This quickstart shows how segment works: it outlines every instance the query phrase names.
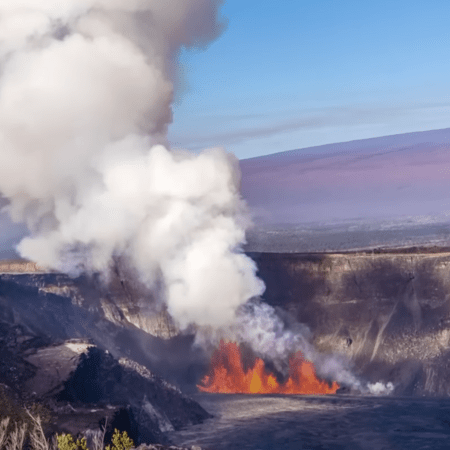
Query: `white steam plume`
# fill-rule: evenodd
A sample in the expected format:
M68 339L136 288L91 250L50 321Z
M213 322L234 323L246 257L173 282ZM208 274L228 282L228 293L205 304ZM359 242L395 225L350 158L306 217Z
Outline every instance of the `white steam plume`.
M18 246L20 254L45 266L73 273L84 271L107 271L115 255L125 256L149 287L162 283L169 311L182 329L193 323L200 325L221 326L232 322L237 307L264 290L263 283L255 276L256 266L240 250L248 223L245 207L239 193L239 177L235 158L221 149L212 149L197 156L184 152L170 152L165 148L167 127L171 120L171 105L176 77L176 58L182 47L204 46L221 32L222 26L217 18L221 0L0 0L0 192L10 200L9 213L14 220L27 222L31 235Z
M198 331L196 337L196 344L211 351L218 347L221 339L247 344L257 356L271 362L279 373L287 376L289 372L288 362L290 357L297 352L301 352L305 359L313 363L319 377L331 381L336 381L343 387L349 388L353 391L368 395L391 395L396 388L392 382L385 383L380 381L371 383L357 376L351 371L352 364L349 358L342 354L322 354L315 349L312 343L312 334L310 329L304 324L299 323L287 313L279 311L257 298L253 298L245 304L238 308L235 322L230 326L217 329L203 328Z
M336 381L341 385L363 394L380 395L391 395L394 391L394 385L390 381L386 384L380 381L374 383L370 383L359 378L350 369L352 365L349 358L341 354L322 354L315 349L312 343L312 333L306 325L297 322L291 318L288 324L278 315L276 310L271 306L259 301L259 299L253 299L238 309L237 318L233 326L229 327L222 336L227 335L238 342L246 343L261 357L272 362L280 373L287 374L289 356L300 351L306 359L313 363L319 376L330 381Z
M257 353L272 360L282 369L290 353L299 350L316 364L319 373L336 380L357 383L338 358L323 358L313 350L305 326L287 330L270 306L250 303L246 309L238 308L263 293L264 285L255 275L256 265L240 251L248 222L246 209L239 192L239 169L235 157L219 149L211 149L199 155L167 150L167 127L170 122L178 53L184 47L205 45L221 32L222 26L217 19L222 0L0 0L0 193L9 199L8 213L18 222L25 221L31 233L18 247L21 255L42 265L75 274L84 271L108 272L113 260L119 256L131 264L148 287L158 287L177 325L184 330L191 323L211 329L227 329L237 341L249 343Z

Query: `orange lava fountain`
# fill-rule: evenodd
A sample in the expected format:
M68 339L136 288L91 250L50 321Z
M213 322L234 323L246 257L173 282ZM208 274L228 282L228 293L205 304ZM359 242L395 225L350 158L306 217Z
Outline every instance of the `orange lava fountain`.
M263 360L257 358L252 369L244 372L242 364L241 352L238 345L232 342L224 343L222 340L219 347L212 356L210 372L202 379L201 384L197 386L200 391L212 393L249 393L270 394L274 393L291 394L334 394L339 389L339 385L334 381L331 386L325 381L319 380L316 375L314 365L310 362L305 360L299 351L289 360L289 378L285 383L279 384L273 374L267 373Z

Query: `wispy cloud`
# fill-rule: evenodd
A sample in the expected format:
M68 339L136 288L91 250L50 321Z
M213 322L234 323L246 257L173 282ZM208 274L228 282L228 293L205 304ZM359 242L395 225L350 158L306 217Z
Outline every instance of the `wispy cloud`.
M381 125L391 123L395 120L419 116L423 118L429 116L450 115L450 104L444 103L415 103L417 104L373 107L366 105L356 105L344 107L326 107L319 109L314 109L284 112L272 117L265 115L210 115L195 119L203 122L208 121L216 131L207 133L194 127L188 132L172 135L171 140L173 145L196 150L211 146L222 145L227 147L257 139L272 137L295 131L301 131L348 127L355 127L363 125ZM280 121L279 116L284 117Z

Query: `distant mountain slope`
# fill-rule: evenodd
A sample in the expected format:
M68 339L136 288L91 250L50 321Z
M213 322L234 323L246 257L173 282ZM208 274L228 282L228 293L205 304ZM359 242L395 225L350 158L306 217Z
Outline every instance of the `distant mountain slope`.
M284 152L240 161L242 173L242 193L251 208L256 226L249 234L249 245L247 250L264 251L318 251L351 249L372 246L424 244L431 243L446 244L450 231L449 223L450 209L450 128L439 130L404 134L328 145Z
M240 161L242 173L242 192L258 219L268 223L290 223L297 224L311 222L345 221L351 219L374 219L395 218L403 216L439 215L450 211L450 129L438 130L404 134L328 145L284 152Z

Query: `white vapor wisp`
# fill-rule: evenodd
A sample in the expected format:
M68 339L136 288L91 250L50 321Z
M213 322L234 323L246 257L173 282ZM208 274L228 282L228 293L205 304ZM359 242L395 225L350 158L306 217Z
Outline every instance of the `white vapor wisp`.
M217 330L200 329L196 336L196 344L204 348L210 346L210 351L219 345L220 339L229 340L248 345L255 353L259 357L271 362L280 373L287 375L289 371L288 360L293 354L300 351L305 358L313 363L319 376L330 381L336 381L340 384L362 392L368 391L364 383L355 376L349 368L351 364L350 360L343 355L338 354L334 355L318 353L312 342L313 334L307 325L298 322L288 314L284 313L289 320L287 324L282 318L283 314L271 306L255 298L238 308L235 321L232 326Z
M264 284L255 276L256 266L241 250L249 220L239 191L240 177L236 158L220 149L210 149L196 156L187 152L167 150L167 129L172 117L171 108L177 76L177 57L182 48L202 47L219 35L223 28L219 18L220 0L0 0L0 193L9 200L8 211L14 221L26 223L31 233L18 246L19 253L43 266L74 274L84 272L108 272L115 256L124 256L148 286L160 285L169 311L182 330L189 325L225 326L233 322L236 308L263 292Z
M197 331L195 343L211 352L218 347L221 340L232 341L249 346L256 356L271 362L277 371L285 376L289 375L289 358L297 352L301 352L304 358L314 364L318 376L329 381L337 381L341 387L350 388L352 391L367 395L391 395L396 388L392 382L385 383L381 381L371 383L354 374L352 370L353 363L346 354L327 354L318 352L313 344L313 334L307 325L298 322L288 313L276 309L256 297L237 309L236 319L232 325L218 329L209 329L205 327Z

